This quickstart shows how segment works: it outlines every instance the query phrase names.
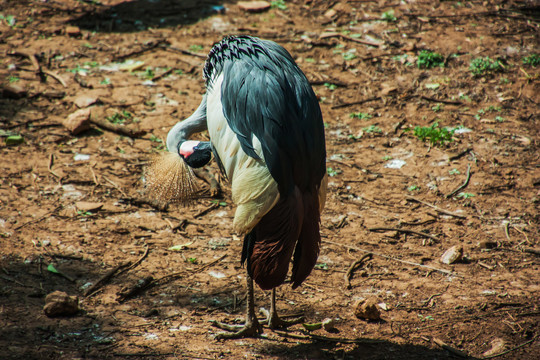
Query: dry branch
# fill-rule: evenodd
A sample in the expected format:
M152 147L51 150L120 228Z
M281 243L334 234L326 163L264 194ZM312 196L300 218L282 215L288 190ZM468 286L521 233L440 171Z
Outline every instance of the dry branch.
M406 196L407 201L408 200L417 202L432 208L441 213L451 216L464 219L467 217L462 215L461 215L450 212L446 210L440 208L436 206L431 204L415 198L411 196Z
M133 138L140 138L146 134L146 131L142 130L137 130L129 128L119 124L114 124L106 120L102 119L94 118L90 118L90 122L105 130L117 133L117 134L127 136Z
M323 239L322 242L323 242L339 246L345 247L352 250L359 251L372 254L383 258L414 266L428 269L432 271L436 271L448 275L460 275L455 272L443 269L441 269L409 261L400 259L379 253L367 250L357 247L349 245L339 243L328 240Z
M444 197L448 198L452 197L454 195L465 188L466 188L469 182L471 176L471 172L470 171L471 167L469 163L468 166L466 176L464 183L447 195Z
M395 231L403 233L415 234L421 236L426 237L438 242L439 240L438 238L432 235L417 231L413 230L404 229L388 227L377 227L373 228L369 228L368 230L373 232L384 231Z

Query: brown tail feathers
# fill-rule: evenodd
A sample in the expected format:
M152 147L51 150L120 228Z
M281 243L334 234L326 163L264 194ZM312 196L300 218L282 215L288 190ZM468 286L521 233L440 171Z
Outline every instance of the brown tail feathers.
M319 251L320 240L319 227L319 215L318 198L316 194L302 194L296 187L294 192L286 198L281 198L278 202L259 222L249 234L245 236L242 257L242 263L247 260L247 270L250 275L263 290L267 290L277 287L283 283L288 272L289 264L294 252L294 260L292 278L294 288L300 285L309 274L315 264Z

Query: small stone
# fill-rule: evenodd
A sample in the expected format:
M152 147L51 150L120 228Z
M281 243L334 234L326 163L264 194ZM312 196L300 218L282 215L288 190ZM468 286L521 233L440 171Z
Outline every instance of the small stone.
M63 121L63 125L74 135L78 134L89 129L90 127L90 119L91 113L90 109L80 109L71 114Z
M243 10L249 12L261 12L266 10L270 8L271 4L269 2L265 1L242 1L237 3L238 7Z
M85 108L98 102L99 98L96 96L81 95L74 99L74 101L75 105L79 108Z
M477 243L477 247L480 249L492 249L497 247L497 243L492 241L485 240Z
M27 91L21 86L17 84L9 84L4 87L2 92L2 96L5 98L14 99L19 99L27 96Z
M84 212L91 212L96 211L102 208L104 204L99 202L92 202L80 201L75 203L77 210Z
M337 11L333 9L331 9L327 10L324 14L324 17L331 19L332 18L337 14Z
M484 357L488 357L503 352L506 348L506 344L504 340L500 338L494 338L490 343L491 348L482 354Z
M78 304L78 297L74 296L70 296L66 293L61 291L55 291L55 292L48 294L45 299L46 305L44 306L44 310L45 314L49 317L62 316L68 316L73 315L77 313L79 309Z
M380 313L377 304L377 300L373 298L369 299L363 300L357 302L354 307L354 313L357 318L368 320L381 320Z
M440 261L445 264L452 264L459 261L462 258L463 254L463 248L461 245L457 245L450 248L441 256Z
M66 36L67 35L73 37L77 37L81 35L81 31L79 27L75 26L67 26L65 29Z
M335 327L335 323L334 319L330 318L327 318L323 320L322 323L323 328L327 331L331 331L336 329Z

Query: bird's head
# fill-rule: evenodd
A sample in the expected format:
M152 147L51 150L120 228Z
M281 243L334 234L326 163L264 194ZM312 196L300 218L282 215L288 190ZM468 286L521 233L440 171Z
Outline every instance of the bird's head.
M181 143L178 149L179 154L190 167L195 168L199 168L209 163L211 159L212 155L212 147L210 142L195 141L189 140Z

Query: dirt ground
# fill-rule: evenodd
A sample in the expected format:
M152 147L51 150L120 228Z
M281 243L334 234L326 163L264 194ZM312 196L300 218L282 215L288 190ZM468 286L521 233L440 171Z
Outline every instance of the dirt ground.
M538 359L539 349L540 159L539 66L523 60L539 54L539 5L533 1L275 1L272 8L259 13L245 13L234 1L0 0L0 155L0 359L439 359L460 358ZM259 339L217 341L211 321L238 322L244 317L245 271L240 265L241 239L232 234L233 207L227 183L222 180L223 194L215 199L208 196L187 207L173 205L161 209L143 196L142 173L152 154L162 150L169 127L192 114L205 90L201 72L207 51L225 35L241 33L274 40L289 50L312 83L323 112L326 130L329 182L327 206L322 215L322 248L318 264L306 282L294 292L287 283L278 290L278 305L282 314L304 314L306 324L333 318L335 330L307 330L300 324L278 333L267 329ZM73 316L48 317L44 314L45 296L57 289L79 298L79 311ZM449 142L432 144L415 136L415 127L456 128ZM91 128L73 136L62 122L79 109L91 109ZM382 319L368 322L355 316L355 303L374 300ZM500 62L500 68L475 76L470 69L472 60L487 57ZM443 66L419 68L421 50L443 54ZM463 258L452 264L440 263L442 253L454 246L463 248ZM269 308L269 293L256 289L256 306ZM125 293L139 283L150 285L132 296ZM215 162L207 168L219 178Z

